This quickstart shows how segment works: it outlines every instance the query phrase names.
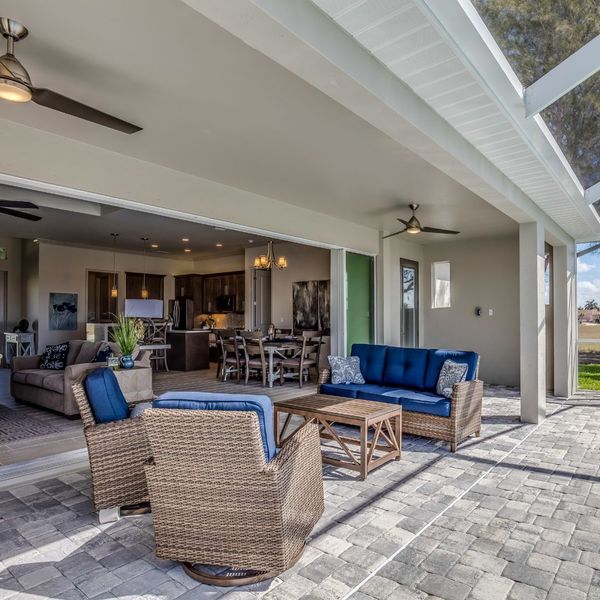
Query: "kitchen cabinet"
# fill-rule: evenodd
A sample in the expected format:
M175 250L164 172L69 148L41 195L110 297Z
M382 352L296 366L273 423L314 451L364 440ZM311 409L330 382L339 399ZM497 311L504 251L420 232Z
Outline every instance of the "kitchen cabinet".
M235 296L235 306L233 312L244 313L245 305L245 271L227 273L209 274L203 275L199 274L179 275L175 277L175 290L177 296L192 298L194 302L194 314L218 313L216 300L219 296L226 295Z

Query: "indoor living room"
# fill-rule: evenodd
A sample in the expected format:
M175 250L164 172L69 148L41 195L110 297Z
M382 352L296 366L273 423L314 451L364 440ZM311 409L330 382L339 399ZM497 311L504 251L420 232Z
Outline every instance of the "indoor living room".
M118 360L122 350L113 343L115 320L121 315L142 321L145 339L138 340L133 370L118 366L115 373L128 399L147 401L172 389L250 393L260 390L276 399L315 391L317 375L315 368L301 391L290 368L283 387L276 380L278 348L274 348L275 364L269 368L266 349L265 375L273 378L264 388L260 370L238 385L238 372L230 367L223 371L220 331L260 330L267 334L270 326L287 335L286 345L305 330L321 330L319 363L325 361L329 348L329 302L330 250L231 229L221 223L210 225L1 185L0 196L8 202L22 203L21 216L3 216L0 243L3 252L0 273L5 274L0 314L4 369L0 369L0 465L15 464L61 453L78 460L85 445L79 411L71 390L71 383L91 370L106 365L111 353ZM46 348L69 344L63 369L40 368L40 356ZM275 261L271 268L253 268L269 255Z

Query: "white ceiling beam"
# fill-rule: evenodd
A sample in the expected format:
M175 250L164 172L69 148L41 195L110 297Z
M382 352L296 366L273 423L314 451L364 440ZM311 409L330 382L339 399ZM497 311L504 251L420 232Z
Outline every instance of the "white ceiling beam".
M600 200L600 181L589 188L585 190L585 199L588 204L592 204Z
M563 96L575 87L593 75L600 70L600 34L593 39L523 91L527 118L534 116Z

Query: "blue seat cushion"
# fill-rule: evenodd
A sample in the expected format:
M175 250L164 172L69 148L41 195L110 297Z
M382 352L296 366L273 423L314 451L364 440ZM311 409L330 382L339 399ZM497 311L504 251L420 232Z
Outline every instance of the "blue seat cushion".
M405 389L399 389L391 391L385 392L384 397L397 399L402 406L403 410L428 414L444 417L449 417L451 405L450 400L442 396L427 392Z
M88 374L84 381L84 385L87 397L95 419L97 423L105 423L125 419L129 417L129 407L116 378L112 370L107 368L99 368Z
M394 390L394 388L382 386L375 384L334 384L329 383L321 385L320 392L322 394L337 396L355 399L358 398L363 398L363 396L368 394L381 396L386 391Z
M387 350L387 346L366 344L353 344L351 351L351 356L358 356L360 360L360 368L366 383L377 384L381 384L383 379L383 375L385 364L385 359Z
M428 350L427 367L425 378L424 388L428 390L435 390L441 369L446 359L450 359L458 363L466 363L468 366L466 377L466 381L470 381L475 379L476 375L478 356L477 352L440 349Z
M419 348L410 348L388 347L386 355L382 384L393 388L404 387L420 389L424 389L425 377L427 365L428 350Z
M163 409L207 410L236 411L252 411L257 414L259 423L264 453L267 461L271 461L277 454L274 435L273 422L273 410L270 398L264 395L230 394L199 392L175 392L164 393L153 401L152 407Z

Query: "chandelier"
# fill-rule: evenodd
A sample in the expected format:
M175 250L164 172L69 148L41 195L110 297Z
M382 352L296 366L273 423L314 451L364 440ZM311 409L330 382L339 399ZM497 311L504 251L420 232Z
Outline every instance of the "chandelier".
M273 242L269 241L267 245L267 255L261 255L255 258L253 266L255 270L270 270L274 267L282 270L288 267L287 260L284 256L276 257L273 250Z

